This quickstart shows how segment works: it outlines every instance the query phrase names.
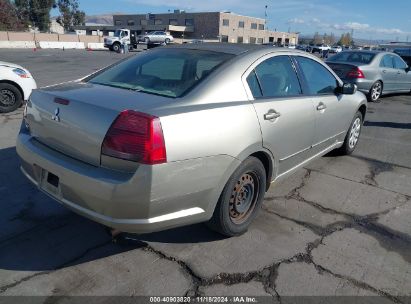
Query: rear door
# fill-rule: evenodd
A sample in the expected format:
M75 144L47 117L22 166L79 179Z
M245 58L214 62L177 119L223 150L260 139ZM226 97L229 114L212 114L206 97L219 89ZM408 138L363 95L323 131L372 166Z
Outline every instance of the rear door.
M382 78L383 84L383 88L384 92L390 91L390 92L399 90L401 88L400 87L397 82L397 75L398 73L394 65L394 56L390 54L388 54L383 56L380 63L380 67Z
M279 164L277 170L278 175L286 172L303 162L309 155L314 136L315 122L315 115L313 105L311 98L303 96L301 86L295 68L289 56L283 55L270 55L262 58L253 65L244 76L260 123L262 134L263 146L271 151L274 157Z
M343 137L345 136L347 125L352 120L352 106L349 102L344 102L344 96L335 94L340 83L335 76L324 66L318 62L310 58L299 56L294 57L303 76L305 89L311 97L315 110L316 122L315 135L312 149L312 153L316 154L332 146Z
M397 71L397 86L398 84L400 90L407 91L411 91L411 74L407 69L407 65L402 58L396 55L394 55L394 64Z

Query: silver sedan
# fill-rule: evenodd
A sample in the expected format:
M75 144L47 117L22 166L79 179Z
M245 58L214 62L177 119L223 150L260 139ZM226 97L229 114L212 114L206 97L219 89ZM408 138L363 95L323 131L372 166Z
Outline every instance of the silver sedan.
M210 227L228 236L244 233L259 210L265 193L272 182L279 181L314 159L336 149L343 154L352 153L357 145L366 111L366 97L351 84L345 84L324 64L314 56L294 50L248 45L204 44L157 48L135 56L81 80L36 90L27 104L17 146L23 172L39 189L74 211L98 222L122 231L145 233L206 221Z
M368 101L377 102L382 95L393 93L407 93L411 92L411 74L410 69L403 59L395 53L371 51L346 51L338 54L328 59L327 63L336 73L344 81L353 83L357 85L359 90L368 95Z

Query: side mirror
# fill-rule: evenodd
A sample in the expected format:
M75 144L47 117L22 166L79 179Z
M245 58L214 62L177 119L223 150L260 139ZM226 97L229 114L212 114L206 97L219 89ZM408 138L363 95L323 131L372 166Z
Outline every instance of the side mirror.
M356 84L348 83L344 83L342 87L341 88L341 93L345 95L352 95L356 93L357 91L357 86Z
M411 67L409 66L408 65L405 69L406 74L407 73L411 71Z

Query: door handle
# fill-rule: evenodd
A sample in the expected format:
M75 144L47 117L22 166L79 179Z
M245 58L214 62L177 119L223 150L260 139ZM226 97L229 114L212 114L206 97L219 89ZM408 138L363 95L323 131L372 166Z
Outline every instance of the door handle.
M272 109L271 109L265 114L264 115L264 119L267 120L272 121L280 117L281 115L281 114Z
M322 103L319 103L316 109L319 111L325 110L327 107L324 103L320 102Z

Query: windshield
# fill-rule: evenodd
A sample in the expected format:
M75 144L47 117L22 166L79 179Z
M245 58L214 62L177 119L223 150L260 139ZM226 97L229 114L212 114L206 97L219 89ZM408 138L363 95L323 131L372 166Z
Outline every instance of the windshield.
M340 62L355 63L370 64L371 62L374 58L376 54L375 53L361 52L342 52L338 54L337 54L332 57L328 59L328 62Z
M138 91L146 93L175 98L183 95L204 79L208 75L219 66L234 56L230 54L216 52L184 49L179 49L165 48L151 51L135 56L101 72L87 80L91 83L109 86Z

